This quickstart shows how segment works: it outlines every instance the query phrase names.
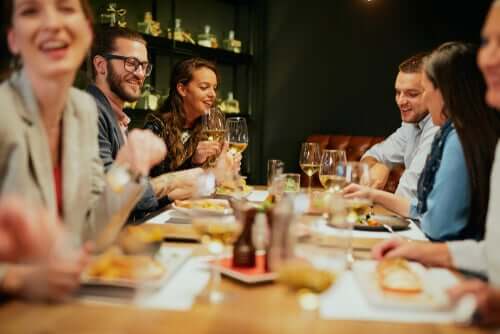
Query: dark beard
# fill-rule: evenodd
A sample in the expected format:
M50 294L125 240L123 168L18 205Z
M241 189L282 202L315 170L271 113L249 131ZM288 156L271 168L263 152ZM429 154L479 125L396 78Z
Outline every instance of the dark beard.
M140 95L138 96L131 95L126 92L119 84L123 81L122 80L118 74L113 70L112 66L108 63L108 75L106 79L111 91L116 95L122 100L126 102L133 102L137 101L140 97Z

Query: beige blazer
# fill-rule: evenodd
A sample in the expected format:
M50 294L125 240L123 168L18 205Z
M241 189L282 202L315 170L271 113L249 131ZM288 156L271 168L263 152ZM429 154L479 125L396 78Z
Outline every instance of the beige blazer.
M104 177L103 168L98 154L97 109L94 99L85 92L72 88L63 114L62 137L62 180L63 202L63 221L74 236L78 236L85 240L96 238L104 228L111 229L111 239L115 236L126 219L129 211L117 215L117 211L128 200L108 189ZM24 71L20 71L0 85L1 116L0 121L0 194L18 194L32 204L44 206L55 217L57 213L57 208L52 164L47 136L40 117L37 104L29 81Z

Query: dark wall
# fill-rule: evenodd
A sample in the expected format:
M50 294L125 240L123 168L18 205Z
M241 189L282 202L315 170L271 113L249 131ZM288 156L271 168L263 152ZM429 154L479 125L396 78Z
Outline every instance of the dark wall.
M279 158L285 161L287 171L298 170L298 156L301 142L312 133L367 135L388 135L400 125L399 113L394 101L394 80L397 73L397 65L408 56L423 50L429 50L447 40L464 40L479 43L480 28L491 1L478 0L465 2L456 1L414 0L345 0L321 1L274 0L267 3L266 82L264 102L265 108L261 171L261 175L265 175L265 162L271 158Z

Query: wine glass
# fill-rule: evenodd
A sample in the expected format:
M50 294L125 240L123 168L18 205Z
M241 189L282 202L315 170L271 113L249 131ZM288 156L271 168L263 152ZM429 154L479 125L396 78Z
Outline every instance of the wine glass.
M364 186L369 186L371 180L370 175L370 171L369 167L366 163L358 162L348 162L346 165L346 183L355 183ZM365 214L366 215L369 209L372 205L372 201L368 198L364 198L356 197L357 198L347 199L346 202L350 212L350 219L355 222L362 218Z
M345 173L346 169L346 154L344 150L335 150L325 149L322 154L320 164L319 171L319 175L320 181L323 186L327 191L332 192L340 192L346 184L346 177Z
M320 162L321 156L320 151L320 147L318 143L313 143L307 142L302 144L301 148L300 159L299 163L302 170L308 177L308 192L311 193L311 183L312 177L319 169Z
M213 141L221 143L223 142L225 131L224 120L224 116L218 108L214 107L209 109L202 117L202 130L205 138L204 139L208 141ZM208 163L209 167L213 167L215 162L215 156L209 158Z
M229 149L233 154L242 153L247 148L249 140L247 124L245 118L239 117L231 117L226 120L226 139L229 145Z
M201 242L207 247L209 251L215 258L215 262L211 267L211 271L210 288L208 294L208 301L213 304L221 303L224 299L224 293L220 289L221 276L219 266L226 246L230 246L236 241L242 230L242 223L233 216L225 216L221 217L214 216L206 217L197 217L193 218L192 223L193 228L201 238Z
M351 236L350 225L345 224L345 211L342 198L337 194L331 194L332 202L330 207L336 207L331 210L331 217L330 224L336 228L335 238L331 238L320 228L312 228L307 235L303 235L300 228L292 228L291 233L296 234L293 239L292 250L287 259L281 263L278 270L279 281L292 289L297 295L300 306L305 310L317 310L319 306L319 299L321 294L331 288L345 271L347 267L347 258L346 253L349 247Z
M346 222L352 226L358 222L362 222L365 221L366 216L369 212L373 204L369 198L364 198L357 197L353 198L347 199L345 201L348 212ZM359 162L348 162L346 166L346 183L355 183L364 186L370 186L371 182L369 166L365 163ZM348 266L351 267L354 262L352 243L348 249L347 260L348 258Z

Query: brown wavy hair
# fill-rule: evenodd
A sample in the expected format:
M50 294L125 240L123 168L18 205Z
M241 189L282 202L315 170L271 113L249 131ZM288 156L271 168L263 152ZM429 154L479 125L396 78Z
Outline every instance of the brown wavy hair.
M220 83L217 68L213 62L200 58L189 58L176 63L173 68L170 80L169 94L164 104L161 106L157 115L151 115L151 119L159 119L163 123L161 136L167 144L170 170L175 170L194 154L196 147L202 136L201 129L201 117L197 119L193 127L190 141L186 148L181 141L181 136L186 120L185 112L183 108L183 99L177 90L177 85L180 83L186 86L193 78L193 72L201 68L207 68L213 71L217 78L217 82Z

